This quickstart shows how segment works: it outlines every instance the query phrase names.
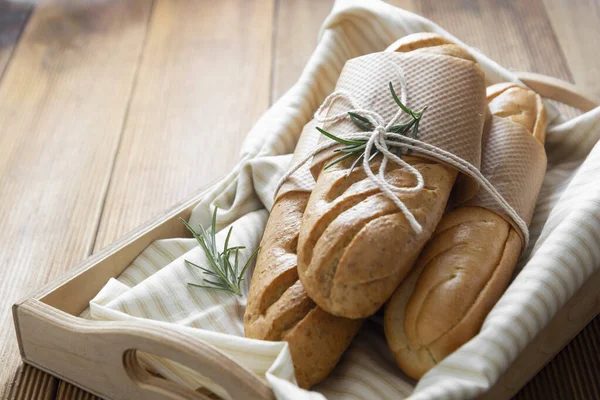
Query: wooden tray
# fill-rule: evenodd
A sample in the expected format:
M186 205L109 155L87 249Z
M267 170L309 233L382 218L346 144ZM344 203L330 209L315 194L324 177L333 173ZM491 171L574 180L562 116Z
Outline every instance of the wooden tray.
M84 389L98 396L109 399L215 399L207 394L193 391L167 380L152 375L142 368L136 356L136 350L148 352L165 357L194 369L224 388L233 399L274 399L272 391L261 379L209 345L193 337L161 328L148 329L143 323L90 321L77 317L110 278L118 276L144 248L157 239L189 236L184 226L178 221L179 217L188 219L193 208L208 190L202 190L164 215L146 224L97 254L84 261L60 278L13 306L13 315L20 351L23 361ZM509 399L600 312L600 271L596 271L518 357L496 385L481 398L486 399ZM554 78L528 73L517 73L521 80L544 97L587 111L597 106L596 102L578 92L574 86Z

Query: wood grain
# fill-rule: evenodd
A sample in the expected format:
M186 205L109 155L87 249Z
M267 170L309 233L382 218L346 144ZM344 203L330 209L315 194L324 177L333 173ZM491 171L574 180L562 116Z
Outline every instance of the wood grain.
M556 35L548 18L542 0L516 1L492 0L457 0L440 2L432 0L414 1L410 1L410 10L432 20L468 44L479 49L489 57L506 67L523 71L542 73L572 82L572 77L561 49L556 39ZM409 1L401 0L405 7Z
M270 0L224 1L158 0L155 5L135 89L125 124L125 128L94 249L100 249L126 232L227 172L238 160L242 141L254 122L268 107L271 69L271 47L274 3Z
M4 342L0 348L0 399L8 396L19 360L10 311L12 303L90 254L102 204L101 200L107 186L124 115L143 42L150 4L147 0L73 2L52 0L39 5L31 17L0 83L0 254L2 277L0 284L0 335Z
M600 317L596 317L589 325L564 348L553 360L528 383L518 395L515 400L531 400L542 399L557 400L570 399L577 400L600 399L600 385L598 378L600 371Z
M241 141L253 122L265 111L269 104L271 65L271 47L274 5L271 1L252 1L241 2L237 1L211 2L179 1L158 1L154 7L143 56L125 125L125 129L95 246L96 251L155 214L226 172L237 160ZM56 399L87 399L86 392L62 381ZM199 142L196 136L202 136L207 146L200 148L186 145ZM197 156L202 150L221 156L208 158Z
M58 400L100 400L100 398L89 393L67 382L61 381L58 386L57 393L55 399Z
M310 0L300 1L294 0L292 1L278 1L276 10L275 27L277 33L274 37L273 71L272 94L271 98L274 102L285 93L298 79L300 75L316 46L319 29L325 18L329 13L333 5L333 0Z
M151 327L140 321L113 321L98 330L98 323L59 312L52 306L30 298L18 308L19 324L24 331L45 332L42 334L22 337L23 348L30 360L60 375L67 376L89 390L109 399L140 400L163 400L168 397L173 399L210 400L205 393L195 392L178 383L164 379L152 378L144 368L136 353L138 351L166 358L195 371L225 390L231 399L274 400L274 395L267 383L208 343L189 334L175 331L165 326L156 325ZM178 231L179 227L175 219L165 223ZM173 397L164 395L173 392Z
M1 79L5 68L8 63L14 48L25 24L30 12L30 6L28 5L8 3L0 1L0 81Z
M22 364L19 368L17 375L17 378L14 382L8 395L8 398L12 400L53 400L57 391L57 385L58 379L31 366Z
M563 52L568 66L572 73L574 80L583 88L600 99L600 54L598 50L598 41L600 37L600 0L579 0L575 3L567 0L543 0L545 7L558 41Z

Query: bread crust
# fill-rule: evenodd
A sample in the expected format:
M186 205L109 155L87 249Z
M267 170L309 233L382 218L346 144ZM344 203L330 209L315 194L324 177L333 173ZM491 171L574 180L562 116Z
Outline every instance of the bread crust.
M422 174L425 184L425 189L417 193L398 195L422 226L424 232L417 234L413 231L405 217L390 200L371 184L361 169L357 169L347 178L353 160L347 160L320 172L303 218L298 247L298 268L299 276L308 294L321 308L332 314L349 318L363 318L373 314L385 303L409 271L422 248L433 232L443 213L457 175L457 171L439 163L415 156L402 157ZM398 45L389 48L399 51L413 51L447 55L476 63L467 51L436 35L416 34L401 40ZM391 184L402 187L414 186L416 178L402 167L394 164L387 167L386 178ZM375 158L370 164L375 172L378 168L381 158Z
M402 283L387 305L385 315L385 330L388 343L399 365L406 374L417 379L448 355L476 335L483 321L508 284L521 249L520 237L509 223L495 213L479 207L462 207L445 214L434 235L420 256L410 277Z
M490 111L492 115L508 119L514 122L522 125L541 143L545 142L547 119L546 111L541 97L533 92L529 89L514 83L503 83L490 86L487 90L487 97Z
M477 334L487 315L507 287L521 251L521 240L514 228L504 218L485 208L464 206L446 213L419 257L411 274L397 289L386 307L384 321L387 341L399 365L407 375L417 379L443 359ZM540 97L530 90L512 83L491 86L488 90L488 98L491 114L521 124L542 142L545 136L546 114Z
M245 336L256 339L288 342L294 366L296 379L300 387L308 388L325 378L335 366L364 321L336 317L321 310L307 295L298 277L296 266L296 247L301 219L310 194L306 192L290 192L281 196L274 205L264 233L250 288L244 319Z
M425 184L425 189L417 193L402 195L401 199L424 229L423 235L416 235L406 219L393 202L386 197L366 179L364 171L356 169L347 177L352 161L342 162L321 174L310 199L301 227L298 250L298 269L301 280L311 298L325 310L333 314L353 318L362 318L374 314L383 304L406 275L443 214L445 206L457 174L456 170L420 157L408 157L404 159L422 174ZM391 167L385 177L391 184L399 186L413 186L415 178L405 169ZM381 158L376 158L371 164L374 171L378 168Z

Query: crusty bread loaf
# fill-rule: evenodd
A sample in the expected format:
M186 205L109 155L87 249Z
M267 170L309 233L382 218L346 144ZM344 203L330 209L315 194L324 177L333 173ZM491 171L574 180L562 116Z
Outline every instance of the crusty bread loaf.
M350 318L362 318L373 314L384 304L410 269L423 246L432 234L442 215L457 175L457 171L439 163L416 156L403 156L404 160L416 168L424 177L425 189L417 193L398 195L422 226L424 232L416 234L396 205L369 182L363 170L358 168L347 176L354 159L348 159L320 172L303 218L298 245L298 269L300 278L310 297L324 310L333 314ZM424 38L420 35L411 35L392 50L428 52L448 55L476 63L465 50L437 36ZM415 185L415 178L405 168L395 165L387 165L386 178L392 185L407 187ZM370 164L374 170L378 169L381 159L378 155Z
M407 375L417 379L443 359L477 334L486 316L507 287L521 251L521 239L512 226L504 219L493 212L479 207L460 207L445 214L432 237L420 255L412 271L395 292L385 310L385 331L388 343L399 365ZM488 90L489 107L492 115L508 119L523 126L543 143L546 123L545 111L540 96L530 90L513 84L492 85Z
M320 309L307 295L298 278L296 266L296 248L301 219L310 193L296 191L286 193L279 198L273 207L266 227L251 284L244 320L245 333L246 337L265 340L288 342L294 365L296 379L300 387L307 388L325 378L334 367L362 324L362 320L354 320L333 316Z
M430 54L450 55L459 58L463 58L472 62L476 62L472 56L462 48L450 42L438 34L432 33L427 33L423 32L409 35L398 40L388 47L385 51L400 52L425 51Z

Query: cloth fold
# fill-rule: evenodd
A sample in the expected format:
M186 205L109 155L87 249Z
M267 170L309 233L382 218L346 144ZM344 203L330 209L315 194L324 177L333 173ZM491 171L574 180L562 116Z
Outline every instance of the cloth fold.
M102 320L136 320L151 325L157 324L185 332L209 343L267 381L278 399L342 399L351 398L396 399L473 399L493 385L525 346L600 265L600 188L596 183L600 165L600 108L563 123L555 109L549 105L549 127L546 147L549 163L530 228L530 245L520 261L520 272L486 320L480 334L427 373L418 383L406 377L395 365L376 317L366 324L329 378L309 392L295 386L291 359L286 343L253 340L242 337L242 317L245 298L209 290L189 287L186 282L200 280L199 271L185 264L185 258L202 265L205 256L192 239L159 240L146 248L119 277L110 281L90 304L90 318ZM463 46L461 42L432 22L379 1L338 0L322 28L318 44L298 82L264 114L248 135L242 147L240 161L226 177L214 185L193 211L190 224L209 227L214 205L219 207L217 218L218 240L221 244L229 226L233 226L231 245L245 245L240 262L244 263L260 240L278 181L287 169L300 134L326 96L332 91L347 59L383 50L401 36L418 32L436 32ZM163 359L149 356L143 360L149 368L188 387L204 386L228 399L226 391L188 370ZM510 72L466 45L486 73L486 84L517 80ZM244 295L252 272L248 271L244 283Z

